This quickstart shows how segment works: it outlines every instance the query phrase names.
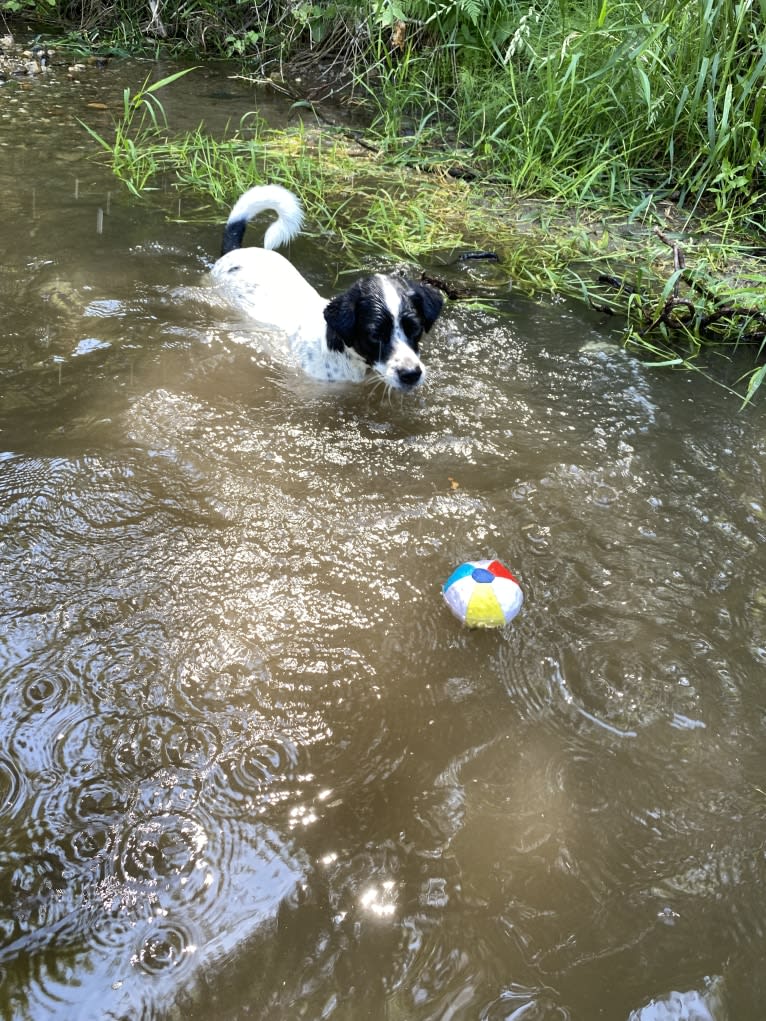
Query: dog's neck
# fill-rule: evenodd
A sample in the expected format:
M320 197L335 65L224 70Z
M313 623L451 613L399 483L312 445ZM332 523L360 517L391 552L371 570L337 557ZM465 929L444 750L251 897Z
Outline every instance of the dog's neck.
M316 309L312 309L311 314L304 317L296 330L289 335L293 356L297 358L299 365L313 378L327 382L361 382L369 372L369 367L356 351L345 346L339 336L325 321L323 311L328 302L324 301Z

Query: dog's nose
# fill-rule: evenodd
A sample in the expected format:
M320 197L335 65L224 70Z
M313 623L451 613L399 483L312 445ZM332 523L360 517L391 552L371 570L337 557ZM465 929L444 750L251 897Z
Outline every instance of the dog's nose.
M422 369L418 366L408 369L397 369L397 375L402 385L406 387L414 387L420 380L422 376Z

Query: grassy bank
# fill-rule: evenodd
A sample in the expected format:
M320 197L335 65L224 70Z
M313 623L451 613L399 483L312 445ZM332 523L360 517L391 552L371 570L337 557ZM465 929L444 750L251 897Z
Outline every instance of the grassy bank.
M548 192L573 202L605 198L635 208L659 193L674 194L686 209L703 203L761 226L756 204L764 184L766 123L766 0L376 0L317 3L271 0L261 3L153 0L149 4L123 0L106 5L86 0L0 0L0 11L58 12L86 43L129 47L186 46L200 52L241 56L243 72L262 78L287 67L284 83L305 99L289 72L291 56L310 53L343 84L343 97L366 103L373 131L404 160L428 143L451 148L517 190Z
M766 327L766 274L755 242L739 239L728 216L690 217L676 202L656 198L631 215L614 202L572 203L560 195L528 196L484 175L453 175L454 158L445 152L415 167L397 151L375 146L367 132L356 140L347 130L326 125L275 130L253 115L226 137L212 137L202 128L175 137L167 131L160 97L163 88L173 87L170 79L124 95L123 114L110 138L91 132L117 175L136 195L179 193L178 210L195 208L195 217L218 221L233 198L257 181L278 181L301 195L309 220L329 244L345 252L349 264L357 264L373 252L427 266L432 274L450 253L479 247L496 252L515 289L530 295L564 294L626 321L626 345L654 362L693 369L699 356L712 346L722 351L747 345L754 365L737 391L750 400L766 374L759 363Z
M414 0L368 0L366 4L332 3L197 4L193 10L172 0L148 8L122 0L107 10L119 14L121 38L240 55L243 75L272 81L302 104L349 103L364 126L360 145L325 123L321 131L269 132L254 119L229 139L210 139L201 131L173 139L164 131L157 91L129 95L113 138L101 140L118 174L139 194L161 179L211 197L218 215L234 194L256 179L279 180L303 196L311 222L325 224L343 246L365 252L375 248L416 260L432 251L480 244L499 251L516 285L531 292L559 290L626 317L628 343L669 364L690 364L707 345L749 348L753 368L742 389L752 397L765 375L760 365L766 340L764 192L766 179L766 0ZM84 33L109 31L93 27L104 4L78 7Z

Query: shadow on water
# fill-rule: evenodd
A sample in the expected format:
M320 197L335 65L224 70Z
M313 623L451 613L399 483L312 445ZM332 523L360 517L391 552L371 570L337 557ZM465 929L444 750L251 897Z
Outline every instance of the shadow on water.
M61 77L7 92L0 132L5 253L0 272L4 342L0 354L0 569L2 576L0 811L0 1013L4 1018L393 1019L661 1019L674 989L680 1018L761 1019L765 821L762 678L766 657L764 446L758 408L745 415L702 379L654 373L625 355L606 325L568 305L511 301L508 315L448 307L426 350L431 380L416 396L389 398L373 387L329 388L310 383L266 349L242 344L244 324L211 300L203 279L220 242L217 228L169 223L129 197L96 165L76 120L96 98L112 104L145 73L130 67L74 85ZM439 586L462 559L497 555L517 572L526 606L509 630L484 634L461 630L442 603ZM210 117L237 118L253 104L252 90L221 96L214 71L178 85L178 108L209 91ZM340 259L303 238L291 256L324 293L332 294Z

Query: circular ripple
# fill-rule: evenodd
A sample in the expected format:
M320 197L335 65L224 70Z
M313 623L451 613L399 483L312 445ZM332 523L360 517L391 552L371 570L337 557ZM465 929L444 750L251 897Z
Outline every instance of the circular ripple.
M296 774L299 755L297 746L287 738L274 737L270 739L257 741L228 755L220 761L216 769L206 778L205 795L214 802L213 814L238 816L244 807L269 801L273 795L276 783L289 784Z
M179 921L162 920L153 924L148 932L143 934L133 959L133 965L148 975L157 975L173 971L176 981L181 970L188 970L191 965L191 961L197 949L197 942L194 937L191 926Z
M164 754L168 763L178 767L193 769L203 769L211 765L220 753L221 741L218 729L214 725L186 722L179 720L165 734Z
M545 763L546 790L551 794L557 793L565 795L567 803L579 813L596 814L607 810L611 802L610 788L606 774L611 771L613 775L616 767L613 757L605 757L602 748L591 749L584 741L573 735L567 746L559 747Z
M24 704L28 709L36 711L53 708L61 704L66 695L67 686L63 679L60 675L48 674L43 674L27 678L21 686L21 696Z
M229 889L232 877L241 874L243 858L247 859L248 851L239 822L211 815L198 805L192 810L165 810L138 814L138 808L118 833L117 824L111 830L112 847L104 858L104 890L108 892L111 912L115 917L124 912L137 923L145 917L148 904L156 917L186 913L216 929L224 929L230 920L232 906Z
M146 817L124 833L118 843L116 853L116 875L123 881L165 886L170 883L185 885L187 894L206 884L207 863L204 854L207 847L207 835L201 823L188 816L171 813Z
M111 824L125 817L130 809L133 798L130 794L118 788L102 777L95 777L70 791L68 801L68 816L84 823L100 822Z
M57 762L71 775L80 775L89 771L133 780L154 775L158 770L166 767L200 769L209 765L218 755L221 742L216 726L185 721L176 714L164 711L151 711L139 716L117 714L79 718L60 734L56 750Z
M121 828L117 822L112 829L114 847L108 858L106 882L112 892L113 911L120 907L132 916L136 910L142 915L147 904L153 904L155 911L175 911L180 904L190 908L193 902L209 921L219 910L226 910L222 892L236 866L235 860L242 850L239 825L207 814L198 804L188 809L170 809L163 798L162 808L154 811L142 811L139 804ZM183 790L178 788L176 800L182 798ZM158 801L150 796L147 800Z
M71 788L66 799L66 818L75 826L82 824L67 836L65 845L67 857L72 862L89 862L102 856L108 846L113 842L113 827L128 816L136 796L114 786L102 777L95 777L80 786Z
M123 950L132 956L136 934L136 926L140 924L138 918L130 911L126 910L116 897L111 901L111 908L100 914L89 935L92 946L98 951L116 955L118 950ZM108 886L103 886L101 892L110 892ZM145 916L142 916L142 922L145 922Z
M54 761L61 771L71 778L76 778L95 771L101 772L102 764L102 749L116 725L114 717L93 715L72 717L67 726L59 729L54 752Z
M198 767L209 764L216 756L221 741L215 726L188 723L172 712L154 711L143 715L124 719L112 735L105 752L105 762L119 773L132 776L150 776L160 768L170 766Z
M91 861L101 856L109 845L111 835L109 829L98 827L90 827L71 834L63 844L67 857L70 861L82 863Z
M174 1013L181 983L189 980L198 961L197 948L205 945L194 923L183 916L147 916L139 920L123 916L109 919L109 924L91 936L90 946L98 963L98 973L111 976L110 984L90 983L74 989L58 988L48 992L55 992L61 1001L58 1012L50 1011L43 1016L97 1018L110 1017L131 1018L164 1017ZM74 1001L78 1006L62 1014L61 1004L68 1004Z
M165 734L181 722L174 714L160 711L151 711L142 716L122 717L108 735L103 751L103 756L106 769L132 778L151 776L160 768L169 764L165 751Z
M75 641L70 644L66 668L85 687L93 704L132 706L135 710L147 708L147 691L151 679L162 675L163 656L160 650L167 646L167 639L159 626L144 616L135 614L134 600L125 599L123 613L126 619L132 611L133 626L129 627L126 620L110 622L106 621L102 628L89 619L82 623L83 631L89 637L83 641ZM89 605L89 612L98 613Z
M230 777L235 788L245 793L255 790L259 790L265 785L269 785L278 779L286 779L294 772L298 757L297 747L286 738L276 738L269 740L261 741L247 748L244 754L238 757L230 763L231 767Z
M25 782L13 761L3 754L0 758L0 817L9 818L15 815L19 805L25 794Z

